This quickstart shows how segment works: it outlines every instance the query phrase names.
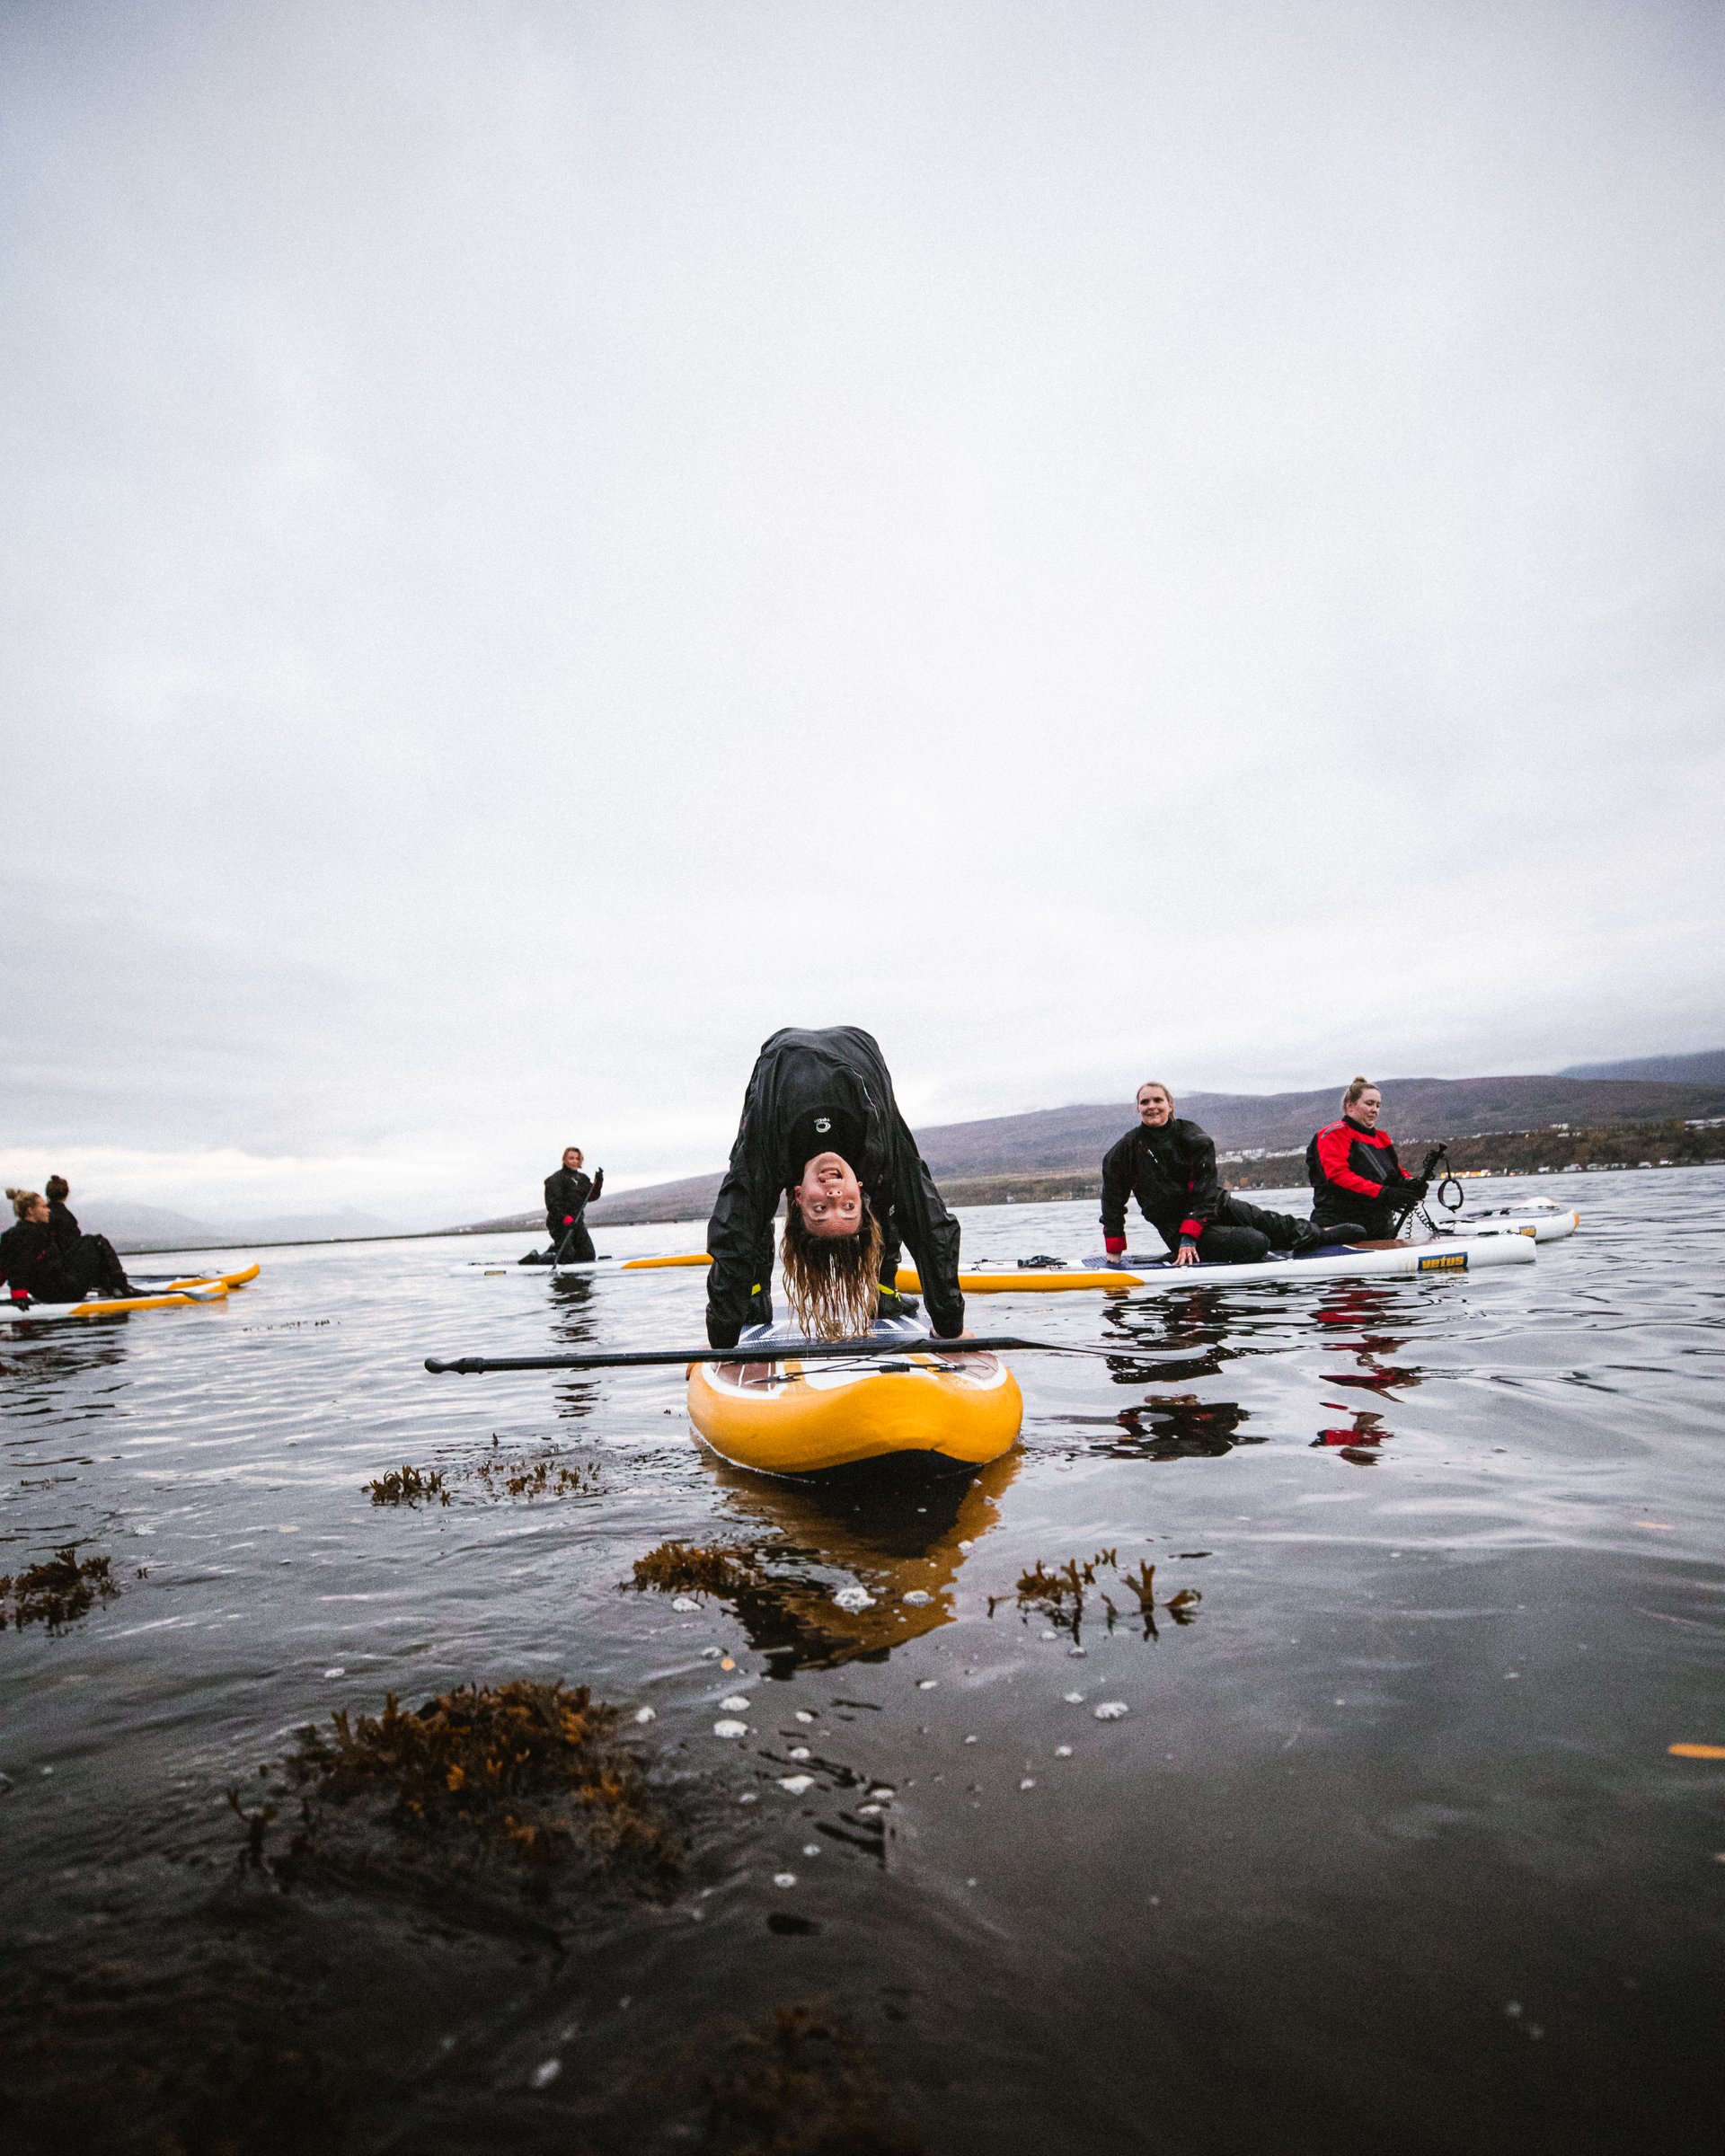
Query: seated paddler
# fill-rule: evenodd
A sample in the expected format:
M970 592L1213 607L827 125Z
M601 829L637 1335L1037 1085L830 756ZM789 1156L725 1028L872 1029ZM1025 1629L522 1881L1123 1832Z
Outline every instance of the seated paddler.
M917 1265L931 1326L941 1337L958 1338L963 1328L963 1300L958 1284L960 1231L939 1194L896 1103L890 1075L875 1039L859 1028L782 1029L764 1045L748 1082L739 1127L709 1224L708 1338L716 1348L735 1346L745 1323L770 1323L774 1215L782 1195L787 1199L781 1260L792 1318L809 1338L850 1339L865 1334L875 1319L911 1309L894 1286L902 1244Z
M1428 1196L1436 1148L1419 1176L1410 1178L1401 1165L1389 1133L1381 1127L1382 1094L1379 1087L1363 1076L1355 1076L1341 1098L1340 1119L1316 1133L1305 1151L1307 1172L1314 1189L1313 1218L1322 1223L1346 1215L1364 1224L1359 1240L1397 1238L1405 1219Z
M69 1234L52 1219L49 1201L39 1192L8 1188L14 1215L14 1224L0 1235L0 1289L13 1302L79 1303L94 1292L117 1298L135 1294L119 1259L106 1236L79 1233L73 1220Z
M1150 1080L1139 1087L1137 1097L1139 1122L1110 1149L1102 1163L1101 1224L1109 1259L1118 1263L1127 1251L1126 1206L1132 1197L1181 1267L1199 1263L1247 1263L1263 1260L1272 1250L1291 1256L1362 1237L1365 1231L1354 1221L1319 1224L1252 1205L1224 1188L1218 1178L1214 1141L1196 1122L1174 1115L1175 1100L1166 1084Z

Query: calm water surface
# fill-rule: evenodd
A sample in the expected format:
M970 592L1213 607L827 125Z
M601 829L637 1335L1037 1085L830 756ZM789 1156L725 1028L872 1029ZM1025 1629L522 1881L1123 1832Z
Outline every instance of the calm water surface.
M701 2076L741 2031L801 2001L842 2017L930 2152L1718 2148L1725 1766L1668 1747L1724 1744L1720 1171L1541 1178L1536 1191L1583 1206L1582 1233L1524 1267L1465 1278L1216 1286L1138 1303L1086 1295L972 1302L972 1323L1113 1348L1110 1359L1016 1357L1027 1408L1022 1446L978 1477L804 1489L730 1471L693 1442L676 1373L432 1379L425 1354L678 1344L702 1337L703 1276L456 1277L472 1242L279 1250L226 1306L36 1331L0 1326L0 1570L16 1572L67 1543L110 1556L119 1595L69 1625L0 1635L4 2071L17 2146L605 2149L705 2146ZM227 1789L264 1792L307 1722L519 1677L562 1677L655 1719L639 1736L691 1843L686 1874L661 1900L575 1885L447 1894L401 1867L288 1883L243 1852ZM748 1613L625 1588L634 1560L669 1537L753 1548L774 1585ZM1091 1205L969 1213L969 1260L1095 1247ZM1076 1629L1014 1599L1022 1574L1105 1552ZM445 1471L449 1506L375 1507L365 1485L403 1462ZM1118 1576L1149 1562L1160 1599L1193 1587L1202 1599L1147 1633ZM511 1497L482 1466L579 1469L579 1491ZM688 1231L636 1228L600 1237L613 1252L695 1246ZM729 1696L748 1699L740 1743L712 1733ZM848 1616L831 1597L860 1583L875 1604Z

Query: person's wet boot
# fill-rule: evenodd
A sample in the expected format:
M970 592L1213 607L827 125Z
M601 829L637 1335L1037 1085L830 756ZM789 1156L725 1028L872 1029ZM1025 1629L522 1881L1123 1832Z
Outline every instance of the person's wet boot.
M1367 1240L1367 1230L1359 1223L1345 1222L1329 1225L1309 1223L1293 1245L1290 1255L1296 1258L1308 1255L1316 1250L1355 1243Z
M880 1285L876 1315L879 1320L918 1317L922 1306L916 1296L901 1294L894 1287L883 1282Z

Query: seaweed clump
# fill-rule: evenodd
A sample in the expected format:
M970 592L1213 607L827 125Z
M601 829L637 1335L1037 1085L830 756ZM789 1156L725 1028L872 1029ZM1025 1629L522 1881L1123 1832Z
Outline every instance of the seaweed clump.
M632 1564L634 1586L668 1592L702 1593L730 1598L763 1586L763 1576L753 1553L746 1549L719 1545L705 1547L672 1540L662 1543Z
M1068 1560L1065 1565L1049 1570L1039 1559L1032 1569L1021 1574L1014 1598L1020 1610L1039 1609L1057 1626L1080 1635L1084 1612L1086 1588L1094 1587L1104 1607L1110 1631L1123 1613L1098 1581L1098 1571L1110 1569L1133 1595L1147 1638L1158 1637L1154 1613L1160 1609L1180 1625L1190 1623L1202 1595L1198 1589L1183 1588L1159 1603L1156 1598L1154 1565L1141 1560L1137 1573L1121 1572L1114 1548L1095 1552L1089 1560ZM1004 1597L997 1595L989 1597L989 1615Z
M529 1460L518 1460L501 1456L481 1462L473 1471L474 1479L492 1496L501 1493L512 1498L592 1494L601 1486L598 1469L589 1464L565 1465L553 1450Z
M391 1693L380 1716L333 1714L330 1732L305 1727L289 1772L316 1795L338 1803L366 1797L388 1798L396 1823L424 1833L462 1829L503 1854L537 1863L561 1863L585 1844L603 1854L669 1870L677 1860L677 1843L654 1812L641 1763L615 1741L619 1712L582 1687L517 1680L496 1687L465 1686L404 1711Z
M97 1602L115 1599L121 1590L111 1577L111 1559L104 1554L78 1559L75 1542L62 1547L49 1560L13 1576L0 1575L0 1630L9 1621L19 1630L32 1623L46 1623L53 1632L83 1618Z
M435 1469L422 1470L405 1463L398 1470L391 1470L367 1485L373 1505L411 1504L437 1499L447 1507L451 1501L443 1471Z
M738 2062L709 2080L702 2147L730 2156L923 2156L924 2143L892 2117L881 2077L862 2046L832 2018L805 2005L778 2008L768 2029L745 2037Z

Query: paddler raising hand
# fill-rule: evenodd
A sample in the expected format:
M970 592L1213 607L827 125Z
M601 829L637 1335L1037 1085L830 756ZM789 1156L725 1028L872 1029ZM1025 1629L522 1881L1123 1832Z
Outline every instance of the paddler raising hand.
M560 1168L545 1180L546 1230L551 1240L552 1256L563 1261L592 1262L596 1251L584 1222L585 1208L602 1196L604 1168L589 1180L583 1169L584 1154L579 1147L571 1146L564 1150Z
M783 1029L765 1043L749 1080L737 1137L709 1225L708 1337L716 1348L735 1346L745 1322L770 1323L774 1216L781 1196L789 1194L781 1261L792 1317L812 1338L845 1339L866 1332L876 1315L903 1309L895 1285L901 1240L917 1264L933 1330L950 1339L963 1330L963 1302L958 1285L960 1228L941 1198L896 1104L890 1076L876 1041L860 1028Z

